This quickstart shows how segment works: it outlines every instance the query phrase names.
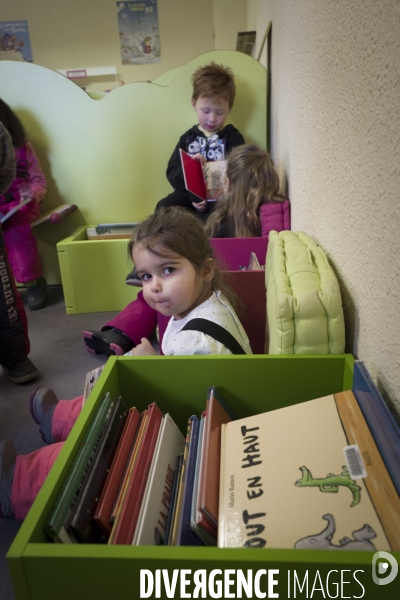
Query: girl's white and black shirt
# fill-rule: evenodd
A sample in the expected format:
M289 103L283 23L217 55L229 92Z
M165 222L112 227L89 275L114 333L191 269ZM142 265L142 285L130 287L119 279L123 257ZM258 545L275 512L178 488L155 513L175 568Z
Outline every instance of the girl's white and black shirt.
M198 318L209 320L225 328L238 342L246 354L252 354L248 337L233 308L224 295L219 291L214 291L210 298L198 306L180 321L171 316L162 340L162 352L166 355L204 355L233 354L227 347L210 336L198 331L192 330L181 331L186 324L193 319Z

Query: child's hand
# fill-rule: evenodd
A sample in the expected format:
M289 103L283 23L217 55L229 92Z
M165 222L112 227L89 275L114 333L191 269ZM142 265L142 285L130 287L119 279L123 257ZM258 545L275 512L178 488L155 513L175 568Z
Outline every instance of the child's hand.
M196 203L197 202L192 202L192 204L197 211L201 212L205 212L207 207L207 202L203 200L203 201Z
M142 338L141 343L131 350L131 355L134 356L146 356L157 355L157 352L156 352L147 338Z
M197 160L200 160L200 163L201 161L203 168L206 163L207 162L205 156L199 153L192 156L194 157L191 157Z

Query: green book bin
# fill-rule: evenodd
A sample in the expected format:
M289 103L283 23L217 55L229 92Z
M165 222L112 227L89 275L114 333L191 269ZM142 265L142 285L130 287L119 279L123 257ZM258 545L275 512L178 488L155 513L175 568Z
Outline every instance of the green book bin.
M89 600L129 600L140 598L140 570L168 569L171 577L173 569L206 570L208 574L215 569L223 571L229 569L255 572L261 569L278 569L279 573L274 576L278 583L272 590L282 598L293 597L293 588L288 594L288 577L292 580L295 573L301 583L308 573L308 594L310 594L317 572L323 583L326 598L326 581L329 571L330 593L334 598L334 581L339 583L339 597L361 597L362 589L352 575L358 569L356 576L365 589L363 598L382 598L382 588L372 582L372 552L354 552L260 549L222 549L206 547L187 547L75 545L53 544L45 538L43 527L70 465L103 394L108 391L115 397L121 395L128 406L136 406L141 410L155 400L164 412L169 412L183 433L190 414L200 414L205 407L208 387L214 385L219 387L223 395L240 417L283 407L352 388L353 374L353 357L349 355L309 356L256 356L168 357L111 357L73 429L29 514L26 518L7 555L17 600L70 600L74 598ZM194 586L186 586L186 596L181 596L179 581L174 598L191 597ZM261 589L268 594L267 575L261 577ZM304 588L302 594L297 587L297 597L306 597ZM229 589L235 595L226 597L236 597L235 585ZM393 594L396 581L388 586ZM167 597L162 585L160 597ZM312 597L324 597L319 590ZM343 582L343 595L340 591L341 578ZM321 587L318 578L315 587Z
M80 226L72 235L57 243L57 249L66 308L66 314L77 314L95 312L109 312L120 311L136 298L141 289L125 284L125 280L133 265L127 256L128 239L87 240L87 226Z

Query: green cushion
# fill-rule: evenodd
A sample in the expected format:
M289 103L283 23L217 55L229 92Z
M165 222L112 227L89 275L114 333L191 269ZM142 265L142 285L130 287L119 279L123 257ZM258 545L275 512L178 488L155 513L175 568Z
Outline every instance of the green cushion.
M335 354L344 352L345 344L344 318L338 281L323 251L310 237L303 232L283 231L279 233L270 232L266 266L267 306L267 331L269 354Z

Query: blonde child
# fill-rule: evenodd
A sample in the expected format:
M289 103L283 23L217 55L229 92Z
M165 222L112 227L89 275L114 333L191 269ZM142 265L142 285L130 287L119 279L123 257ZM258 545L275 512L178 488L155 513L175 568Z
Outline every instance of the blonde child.
M227 175L226 194L218 200L214 211L208 220L205 226L206 233L211 237L267 237L271 230L279 231L290 229L290 211L289 202L280 192L280 182L270 155L254 144L246 144L233 149L230 154L227 164Z
M231 293L225 286L215 263L212 247L200 221L188 211L179 207L172 207L158 211L141 224L136 230L134 239L129 243L129 250L143 284L144 299L153 309L170 318L162 343L163 354L171 355L251 354L249 341L229 299ZM42 485L82 407L82 396L72 400L58 401L53 391L46 388L38 388L30 397L30 409L35 422L39 424L42 437L49 445L27 455L16 456L14 445L10 440L0 440L0 516L24 518ZM151 355L156 354L148 340L144 337L131 354L136 355Z
M279 193L279 178L274 168L273 162L269 154L257 146L245 144L231 150L227 163L228 189L226 195L218 200L214 212L209 218L205 226L206 233L211 237L268 237L269 231L290 230L290 202ZM89 330L83 332L83 338L88 350L93 353L111 355L122 355L140 342L141 338L150 336L157 326L157 313L148 305L140 292L136 300L132 302L114 318L105 324L101 331Z

